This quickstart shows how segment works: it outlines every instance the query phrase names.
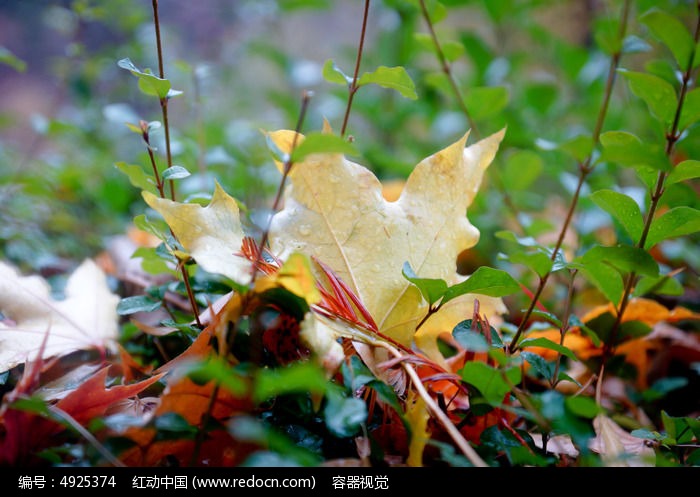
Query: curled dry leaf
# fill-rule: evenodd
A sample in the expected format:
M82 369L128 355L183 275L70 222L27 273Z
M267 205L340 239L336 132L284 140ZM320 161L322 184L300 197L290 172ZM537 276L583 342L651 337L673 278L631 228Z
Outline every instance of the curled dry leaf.
M600 414L594 418L593 424L597 436L589 444L591 450L600 454L603 460L607 466L624 467L651 467L655 465L655 453L652 447L646 446L646 440L632 436L606 415Z
M116 350L118 334L118 316L116 310L120 298L110 291L105 275L95 262L88 258L68 278L65 288L65 300L54 300L49 284L39 276L22 276L16 268L0 261L0 311L5 319L0 322L0 371L6 371L31 359L38 353L44 336L48 333L48 339L42 354L43 358L59 356L78 350L96 349L103 352Z

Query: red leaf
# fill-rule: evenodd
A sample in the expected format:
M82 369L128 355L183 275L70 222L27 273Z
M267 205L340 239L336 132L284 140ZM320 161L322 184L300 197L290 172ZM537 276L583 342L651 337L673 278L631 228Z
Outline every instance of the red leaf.
M99 371L91 378L56 404L56 407L67 413L82 425L97 416L102 416L113 404L135 396L158 381L163 375L159 374L135 384L114 386L109 389L105 388L109 365Z

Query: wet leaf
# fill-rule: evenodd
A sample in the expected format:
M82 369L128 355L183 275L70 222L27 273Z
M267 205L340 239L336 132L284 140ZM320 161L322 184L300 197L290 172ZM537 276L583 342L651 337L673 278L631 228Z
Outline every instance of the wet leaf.
M7 264L0 262L0 309L6 320L0 323L2 338L0 353L0 371L5 371L34 357L39 352L44 336L48 334L48 340L42 354L43 358L64 355L77 350L97 349L101 351L116 350L116 341L118 337L118 318L116 310L120 298L111 292L105 275L93 260L87 259L69 276L64 292L65 298L60 300L52 298L50 285L39 276L22 276L18 270Z

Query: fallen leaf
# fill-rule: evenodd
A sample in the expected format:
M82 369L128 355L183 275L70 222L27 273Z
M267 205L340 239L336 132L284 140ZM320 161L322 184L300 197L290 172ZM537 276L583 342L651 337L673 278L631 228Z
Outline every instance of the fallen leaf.
M133 441L136 445L123 453L119 458L128 466L155 466L173 458L182 466L193 464L197 466L228 467L240 464L245 457L258 447L252 444L236 441L227 431L218 429L209 432L198 452L197 460L193 462L192 458L196 445L192 439L184 438L172 440L159 439L157 430L150 426L129 428L123 435ZM178 414L187 421L190 426L201 428L201 424L206 417L210 417L210 422L222 422L242 413L248 413L254 407L248 395L236 396L224 387L217 387L213 381L198 385L187 377L172 371L167 386L156 409L152 414L154 418L170 413Z
M631 300L621 322L638 321L652 327L652 332L639 338L629 339L616 347L616 354L623 356L627 363L634 365L637 372L636 386L641 389L648 388L649 373L652 363L651 353L674 346L677 353L683 353L691 358L697 358L700 351L700 343L695 336L669 325L683 321L700 321L700 314L683 307L669 309L657 302L649 299L637 298ZM584 360L601 355L603 350L602 346L596 347L588 336L584 336L578 327L572 327L565 336L564 346L572 350L577 357ZM592 309L581 319L585 324L605 313L616 313L612 304L605 304ZM560 331L555 329L535 330L527 338L545 337L559 344ZM556 358L556 351L540 347L525 347L526 350L536 353L550 360Z
M49 284L39 276L22 276L17 269L0 261L0 310L5 318L0 324L0 371L5 371L24 363L37 354L44 336L48 333L48 339L42 354L43 358L61 356L77 350L97 349L102 352L116 351L118 332L118 316L116 310L120 298L110 291L105 275L95 262L87 258L68 278L65 288L65 300L54 300Z
M565 455L574 458L579 457L579 452L568 435L555 435L547 438L547 452L556 455ZM544 449L543 438L541 433L531 433L530 435L532 438L535 446L541 449Z
M283 209L272 217L269 238L271 255L285 262L294 252L299 252L330 267L369 311L380 332L406 346L412 346L417 324L427 313L427 305L417 288L403 277L403 263L408 261L420 277L444 279L449 284L455 284L465 278L457 273L456 262L459 254L477 243L480 231L469 222L467 211L477 192L486 169L494 158L506 130L502 130L466 148L468 133L451 145L420 162L409 177L398 200L390 203L382 197L382 184L371 171L337 153L312 153L291 168ZM196 204L184 204L158 198L151 193L143 191L144 200L162 215L186 250L207 271L226 276L243 285L250 280L250 261L243 256L244 235L236 202L217 185L212 201L204 208ZM475 295L464 295L451 301L423 324L418 341L432 359L444 362L435 342L439 333L448 332L473 309ZM280 150L289 154L295 140L294 131L282 130L269 133L270 138ZM482 312L490 317L506 311L501 299L479 296ZM304 137L299 134L295 143L302 144Z
M600 414L594 418L593 423L596 435L589 443L590 449L600 454L607 467L654 467L656 458L653 448L646 445L646 440L632 436L606 415Z
M157 375L137 383L126 385L116 385L110 388L105 388L109 365L85 380L76 388L64 395L54 406L59 410L71 417L75 422L85 425L92 419L98 416L103 416L113 407L128 399L135 397L160 379L162 375ZM10 405L4 404L0 419L3 428L0 440L0 463L21 464L25 462L33 462L36 453L50 442L52 437L65 428L53 420L34 414L15 409Z
M251 278L251 264L246 258L239 254L244 238L243 230L240 219L240 213L237 202L224 191L217 182L210 204L205 207L195 203L180 203L158 197L147 191L143 191L142 195L146 203L161 214L179 241L202 269L214 274L218 274L228 277L241 284L247 284Z
M430 414L423 399L411 389L406 404L406 410L405 417L411 429L409 452L406 462L407 466L418 467L423 467L423 453L427 444L430 439L430 434L428 430L428 421L430 418Z
M369 311L382 333L407 346L411 346L417 324L428 311L420 293L402 274L403 263L408 261L420 277L445 279L451 285L461 280L455 268L458 254L477 243L480 232L467 220L467 210L478 190L484 173L494 157L506 130L502 130L466 148L467 134L448 147L421 161L410 175L398 200L390 203L383 198L381 183L371 171L339 154L314 154L292 167L289 177L291 183L286 192L284 209L273 217L270 232L271 252L281 259L298 250L330 266L360 299ZM427 347L440 332L448 331L473 309L474 295L466 295L451 302L427 321L421 330L423 347ZM283 130L270 133L270 137L281 150L290 152L295 135L293 131ZM500 299L484 298L483 312L488 315L504 311ZM444 361L434 345L427 354L436 360Z
M673 309L669 309L656 301L644 298L635 298L630 300L623 317L623 322L632 321L639 321L651 326L662 321L672 323L684 320L700 320L700 313L696 313L684 307L677 307ZM599 306L592 310L582 317L582 322L587 322L607 312L616 315L616 310L612 303Z

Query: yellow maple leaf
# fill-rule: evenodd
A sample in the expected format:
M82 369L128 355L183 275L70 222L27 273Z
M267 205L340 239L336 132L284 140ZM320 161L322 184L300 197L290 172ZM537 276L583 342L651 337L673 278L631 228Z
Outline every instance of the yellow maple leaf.
M342 154L319 153L310 155L293 167L289 175L291 183L286 192L284 209L273 217L270 232L271 250L282 259L295 250L319 259L331 267L361 299L382 332L408 347L414 339L416 325L427 311L427 304L416 287L402 276L402 266L407 260L421 278L442 278L451 285L463 278L456 272L456 260L460 253L478 242L480 231L469 222L467 211L479 188L485 171L492 161L506 130L502 130L466 148L468 133L451 145L421 161L410 175L397 201L385 201L380 182L370 170L345 158ZM435 343L435 337L443 331L451 332L454 325L472 315L475 295L466 295L453 300L425 323L418 338L427 354L436 360L443 361ZM282 130L268 134L281 151L290 152L295 136L294 131ZM500 299L479 296L485 315L493 315L506 311ZM304 141L300 134L295 143Z
M239 254L244 236L237 202L217 183L210 204L205 207L195 203L182 203L160 198L147 191L143 191L142 195L147 204L160 213L182 245L203 269L211 273L226 276L241 284L248 284L252 275L249 261Z
M474 144L466 147L468 133L451 145L421 161L408 178L397 201L388 201L382 196L382 184L368 168L347 159L340 153L311 153L291 168L283 209L272 217L269 238L271 252L284 262L296 251L319 260L330 267L364 303L382 333L407 346L415 339L432 359L445 362L437 349L436 338L442 332L450 332L458 322L472 315L475 295L466 295L456 298L426 321L416 338L416 325L427 313L427 305L418 289L402 275L403 262L409 262L420 277L444 279L449 285L464 280L455 268L458 255L478 242L480 231L469 222L467 211L479 189L485 171L492 161L505 134L504 129ZM142 193L146 202L162 215L182 244L202 268L210 272L225 275L242 284L249 281L250 263L239 254L244 235L236 202L218 186L208 207L161 199L147 192ZM290 153L296 134L288 129L268 133L279 150ZM478 295L482 312L490 317L506 311L501 299ZM295 144L300 145L305 137L299 134ZM285 165L276 163L282 172Z

